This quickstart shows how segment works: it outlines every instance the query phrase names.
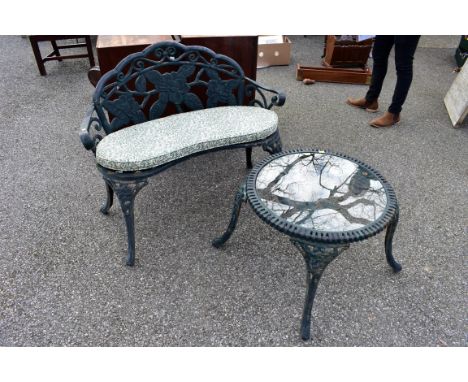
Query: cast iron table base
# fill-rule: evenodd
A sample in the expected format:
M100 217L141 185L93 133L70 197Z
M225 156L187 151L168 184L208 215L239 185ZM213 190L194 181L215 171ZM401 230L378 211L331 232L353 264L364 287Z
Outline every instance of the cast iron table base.
M392 188L380 173L360 161L345 155L321 150L294 150L276 154L265 159L254 168L236 194L230 222L224 234L212 241L213 246L219 248L230 238L236 226L242 204L248 201L255 213L264 221L279 231L288 235L292 243L303 255L307 271L307 291L301 325L301 336L304 341L310 339L312 306L320 278L327 266L347 248L351 242L360 241L375 235L386 228L385 251L387 262L395 272L399 272L402 268L392 255L392 239L398 223L399 213L396 197Z

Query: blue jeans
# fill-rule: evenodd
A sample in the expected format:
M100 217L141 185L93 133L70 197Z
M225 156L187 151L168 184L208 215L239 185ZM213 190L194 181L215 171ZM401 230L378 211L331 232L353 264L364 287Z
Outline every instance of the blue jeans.
M420 36L394 36L380 35L376 36L372 52L373 62L374 60L371 84L365 98L371 102L375 100L379 97L387 71L388 63L388 58L393 45L395 46L395 63L397 75L397 80L391 104L387 110L394 114L399 114L405 101L412 81L413 73L413 64L414 54L418 44Z

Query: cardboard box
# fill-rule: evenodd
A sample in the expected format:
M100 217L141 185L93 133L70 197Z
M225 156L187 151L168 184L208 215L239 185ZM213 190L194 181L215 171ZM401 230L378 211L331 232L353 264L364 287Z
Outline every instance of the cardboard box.
M271 66L282 65L290 65L291 47L291 41L285 36L259 36L258 41L257 68L262 68Z

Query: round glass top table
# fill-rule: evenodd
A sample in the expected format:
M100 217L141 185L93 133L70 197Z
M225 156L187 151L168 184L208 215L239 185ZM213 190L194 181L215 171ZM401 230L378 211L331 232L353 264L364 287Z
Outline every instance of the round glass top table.
M305 340L310 339L311 312L315 293L321 276L327 265L348 247L350 243L363 240L375 235L386 228L385 245L386 260L396 273L402 269L392 256L392 240L398 221L399 212L395 193L391 186L380 173L361 161L346 155L323 150L303 150L299 149L279 153L267 158L255 166L236 194L231 220L225 233L213 241L213 245L218 248L226 242L234 231L243 201L248 201L255 213L265 222L280 232L289 236L293 245L303 254L307 269L307 292L301 326L301 337Z

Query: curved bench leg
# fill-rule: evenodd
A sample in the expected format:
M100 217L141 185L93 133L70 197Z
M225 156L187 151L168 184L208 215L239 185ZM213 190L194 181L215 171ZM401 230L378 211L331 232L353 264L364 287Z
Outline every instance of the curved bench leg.
M253 166L252 161L252 147L247 147L246 150L246 164L248 169L252 169Z
M142 180L138 180L126 181L128 180L108 181L112 184L112 188L118 197L124 216L127 230L128 251L128 255L126 264L133 267L135 259L135 240L134 217L134 200L137 194L142 188L148 184L147 179Z
M217 238L212 241L212 245L216 248L220 248L230 237L235 229L240 212L243 201L244 203L247 199L246 186L244 183L236 194L233 208L230 222L228 227L222 236Z
M113 204L113 196L114 194L111 185L106 181L105 180L106 192L107 196L106 200L102 205L99 211L105 215L107 215L109 211Z
M291 239L291 241L296 248L302 253L307 267L307 292L304 307L301 328L301 338L304 340L310 340L311 322L311 313L315 295L321 276L328 265L344 250L348 248L347 246L341 248L335 247L321 247Z
M386 258L388 263L393 269L395 273L401 271L402 267L394 258L392 252L392 244L393 236L397 226L399 219L399 212L397 208L393 219L387 227L385 239L385 248Z
M269 152L267 153L273 154L278 153L282 151L282 145L280 136L278 131L276 131L276 133L266 141L262 144L262 146L263 150Z

